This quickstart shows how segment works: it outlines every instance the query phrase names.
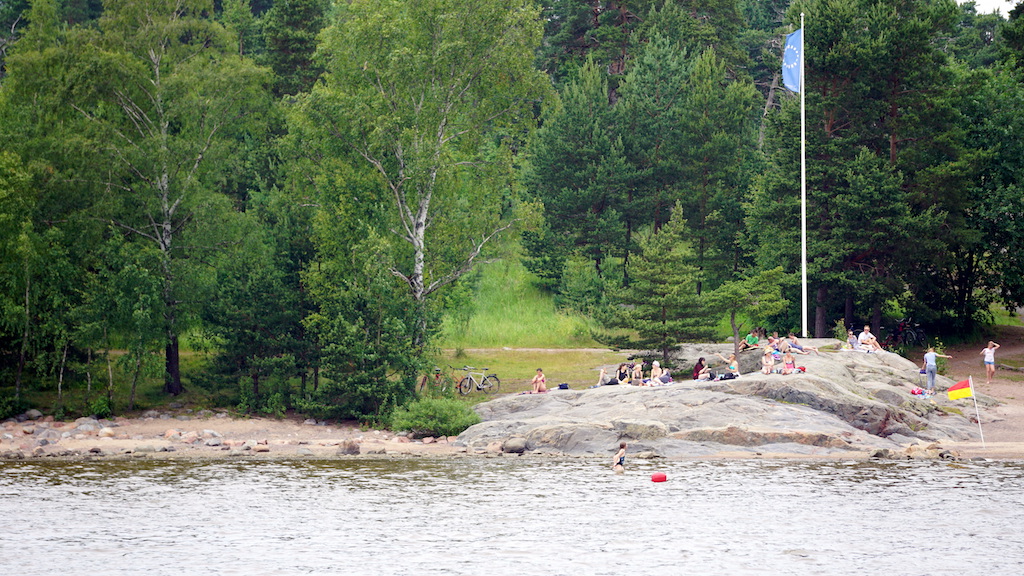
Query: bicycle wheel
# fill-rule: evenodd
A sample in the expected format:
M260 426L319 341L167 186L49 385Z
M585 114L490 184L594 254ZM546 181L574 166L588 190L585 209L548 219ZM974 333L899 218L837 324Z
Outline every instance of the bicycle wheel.
M481 387L486 394L496 393L500 387L500 380L496 376L492 375L488 375L482 380Z
M461 395L466 395L471 391L473 387L473 381L469 377L465 377L460 380L458 385L458 389Z
M454 383L450 376L446 375L441 375L437 380L437 385L439 390L442 395L447 395L454 387Z

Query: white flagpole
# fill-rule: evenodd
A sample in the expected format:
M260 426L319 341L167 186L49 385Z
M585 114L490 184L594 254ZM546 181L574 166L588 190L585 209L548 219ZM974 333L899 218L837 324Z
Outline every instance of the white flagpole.
M980 412L977 401L976 392L973 386L973 380L972 376L969 376L969 386L971 390L971 395L975 405L977 421L978 421L979 431L984 450L986 448L985 443L983 432L981 424Z
M807 250L806 227L806 131L805 108L805 96L806 88L804 79L805 55L804 38L806 34L804 23L804 14L801 13L800 79L800 104L801 126L801 242L802 264L802 332L804 338L808 338L808 299L807 276Z

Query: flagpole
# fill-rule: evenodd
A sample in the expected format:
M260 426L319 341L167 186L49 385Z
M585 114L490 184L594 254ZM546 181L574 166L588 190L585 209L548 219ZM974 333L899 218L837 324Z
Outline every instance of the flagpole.
M806 130L805 107L805 83L804 78L805 60L804 37L806 33L804 26L804 13L801 13L800 60L800 104L801 126L801 247L802 269L802 331L804 339L808 337L808 298L807 275L807 250L806 227Z
M973 387L973 380L972 376L969 376L969 384L971 391L971 395L975 405L977 418L983 449L986 449L985 441L981 424L980 412L977 401L977 396Z

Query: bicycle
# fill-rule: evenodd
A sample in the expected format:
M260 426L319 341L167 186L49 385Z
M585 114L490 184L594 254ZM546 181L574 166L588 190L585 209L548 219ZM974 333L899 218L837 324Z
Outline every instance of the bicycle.
M454 377L449 373L445 373L440 367L435 367L433 371L433 378L428 374L424 374L418 386L418 391L421 393L428 391L436 395L445 395L451 390L455 389L456 385ZM454 372L455 368L448 366L449 370Z
M911 318L905 318L897 322L897 324L882 344L886 348L904 346L914 346L923 345L925 341L925 334L918 323L913 322Z
M458 388L459 392L463 395L469 394L474 389L483 391L488 394L497 392L500 386L500 381L495 374L486 374L488 368L484 368L478 372L472 367L466 366L461 369L466 372L466 376L459 381Z

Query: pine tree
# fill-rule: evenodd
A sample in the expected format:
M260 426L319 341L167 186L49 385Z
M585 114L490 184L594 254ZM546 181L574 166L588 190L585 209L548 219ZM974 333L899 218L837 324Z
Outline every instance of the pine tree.
M669 352L681 342L707 339L712 335L717 319L708 315L696 290L700 275L694 263L694 254L686 239L687 235L686 224L681 205L677 204L668 223L659 230L640 240L641 253L629 262L628 272L632 282L614 295L619 307L611 324L615 327L628 330L630 334L623 337L609 337L618 346L660 350L665 364L669 361Z

